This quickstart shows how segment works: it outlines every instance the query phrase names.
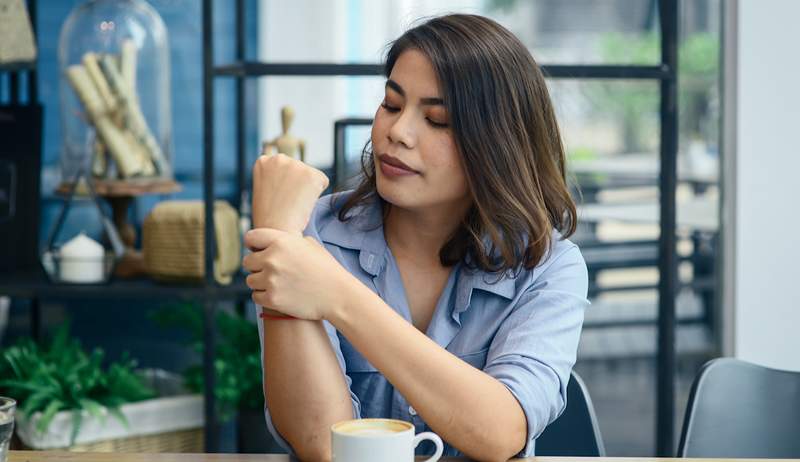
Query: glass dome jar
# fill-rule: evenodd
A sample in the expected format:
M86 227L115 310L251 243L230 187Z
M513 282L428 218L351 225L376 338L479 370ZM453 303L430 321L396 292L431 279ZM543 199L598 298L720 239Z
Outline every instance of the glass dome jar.
M69 183L82 171L98 179L129 180L145 178L172 179L172 143L169 45L165 23L151 5L142 0L90 0L72 9L60 32L58 54L60 70L62 149L60 163L62 180Z

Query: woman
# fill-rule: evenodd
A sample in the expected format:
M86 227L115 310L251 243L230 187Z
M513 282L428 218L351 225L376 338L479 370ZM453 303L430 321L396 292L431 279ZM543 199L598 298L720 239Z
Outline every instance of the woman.
M265 309L261 328L267 421L274 436L302 459L321 460L330 458L330 424L352 418L381 417L402 419L439 434L447 444L445 455L464 454L478 460L500 460L533 453L535 437L563 411L570 370L574 363L586 301L587 279L585 264L577 247L566 239L575 229L576 211L565 181L563 147L542 73L524 46L508 31L488 18L469 15L450 15L429 20L401 35L387 53L385 98L375 114L370 149L365 149L364 179L356 190L314 201L328 183L320 172L282 155L259 159L254 168L254 228L245 239L254 252L243 259L254 301Z

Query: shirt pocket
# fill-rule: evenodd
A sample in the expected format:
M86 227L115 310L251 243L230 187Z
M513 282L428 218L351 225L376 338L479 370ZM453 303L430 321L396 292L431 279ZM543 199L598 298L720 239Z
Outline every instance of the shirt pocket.
M484 368L486 361L489 348L485 348L477 352L465 354L456 354L457 357L466 362L477 369L482 370Z

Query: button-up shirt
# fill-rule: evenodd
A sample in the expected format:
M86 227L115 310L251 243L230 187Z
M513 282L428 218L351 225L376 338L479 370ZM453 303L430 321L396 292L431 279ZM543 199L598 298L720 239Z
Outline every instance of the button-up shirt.
M536 439L546 426L557 418L566 406L566 389L575 360L587 299L588 278L585 263L578 247L554 231L550 250L536 267L502 275L471 269L462 264L455 265L440 296L426 334L441 347L505 385L518 401L527 419L527 442L519 456L532 456ZM305 234L319 240L344 268L381 297L388 305L410 323L411 315L398 265L384 237L381 204L373 198L369 203L351 209L345 222L338 219L338 211L350 193L322 197L316 205ZM341 334L329 322L323 322L350 392L354 418L394 418L414 423L417 433L432 430L398 390ZM264 409L268 426L275 440L291 453L292 449L276 430L268 409ZM425 440L417 449L417 455L432 454L434 445ZM445 456L463 455L445 442ZM263 342L263 326L259 322L259 333Z

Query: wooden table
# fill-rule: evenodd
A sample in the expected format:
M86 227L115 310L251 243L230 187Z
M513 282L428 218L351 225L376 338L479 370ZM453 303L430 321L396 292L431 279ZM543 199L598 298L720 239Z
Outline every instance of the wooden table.
M9 462L288 462L292 459L285 455L256 455L234 454L143 454L56 452L37 451L11 451L9 455ZM541 462L687 462L687 459L655 458L615 458L611 457L591 458L556 457L534 457L525 459L514 459L518 461ZM771 459L688 459L690 462L717 461L744 462L767 461ZM444 458L440 461L447 462L468 461L464 458ZM782 459L782 461L790 461L793 459ZM425 460L419 456L417 460Z

